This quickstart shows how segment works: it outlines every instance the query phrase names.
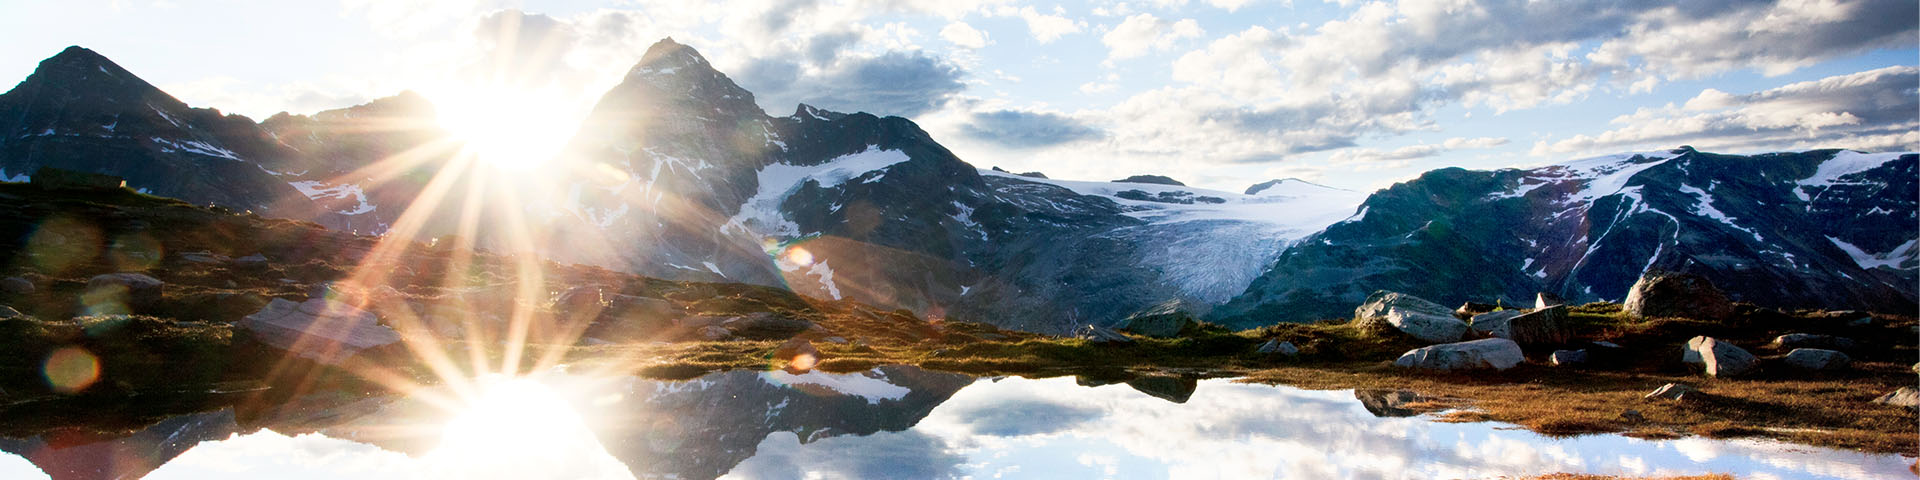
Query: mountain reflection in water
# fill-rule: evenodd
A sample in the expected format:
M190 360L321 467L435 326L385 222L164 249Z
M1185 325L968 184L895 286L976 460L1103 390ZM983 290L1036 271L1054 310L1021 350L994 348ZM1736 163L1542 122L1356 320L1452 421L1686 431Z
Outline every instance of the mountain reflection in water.
M239 422L230 410L179 416L121 438L75 440L52 434L1 441L0 478L42 478L42 469L57 479L125 478L182 479L265 478L715 478L982 478L1477 478L1557 472L1660 475L1718 472L1758 478L1894 478L1907 476L1907 459L1757 441L1692 438L1657 442L1603 434L1556 440L1493 423L1448 424L1417 417L1378 417L1379 394L1331 391L1155 377L1105 385L1084 379L984 379L892 365L856 374L733 371L681 382L550 374L540 378L545 387L491 408L536 409L548 400L559 414L451 413L419 398L379 398L339 404L319 412L297 409Z

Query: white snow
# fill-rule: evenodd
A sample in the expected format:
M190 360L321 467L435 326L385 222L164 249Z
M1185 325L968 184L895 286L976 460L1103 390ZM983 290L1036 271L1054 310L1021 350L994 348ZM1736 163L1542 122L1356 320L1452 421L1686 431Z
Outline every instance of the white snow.
M1284 181L1255 195L1171 185L1062 180L1025 177L986 169L979 174L1065 188L1079 194L1105 197L1127 208L1127 215L1150 222L1144 226L1123 228L1103 235L1140 245L1137 262L1161 273L1161 279L1178 288L1188 299L1204 303L1221 304L1245 290L1287 246L1342 220L1356 216L1354 210L1367 194L1295 181ZM1138 190L1152 196L1175 191L1192 193L1186 198L1211 197L1222 199L1224 203L1181 204L1131 200L1115 196L1126 190Z
M29 182L31 178L29 174L8 175L4 168L0 168L0 181L9 182L16 182L20 183Z
M179 121L178 121L160 109L149 104L150 109L174 126L183 128Z
M1805 190L1816 189L1823 193L1828 186L1846 183L1839 181L1840 177L1876 168L1897 159L1902 153L1891 153L1869 154L1851 151L1840 151L1830 159L1822 163L1813 175L1797 182L1799 187L1794 189L1794 193L1803 201L1811 201Z
M333 199L344 199L350 196L356 199L357 205L352 208L336 211L342 215L359 215L375 211L377 207L370 203L361 187L355 184L344 184L329 186L323 182L310 180L292 182L288 184L312 200Z
M724 278L725 274L717 267L717 264L711 261L704 261L703 264L708 270L716 274L721 274Z
M154 142L160 144L162 152L169 152L182 151L209 156L225 158L238 161L242 160L234 152L202 142L193 140L179 141L157 137L149 137Z
M830 188L867 173L884 169L910 159L904 152L897 150L884 150L875 145L870 145L865 150L833 159L818 165L802 166L780 163L770 164L757 172L758 189L755 195L747 200L723 229L738 229L760 235L791 238L800 235L799 226L788 220L778 206L798 188L809 180L818 182L821 187Z
M907 388L888 382L883 373L876 369L866 372L847 374L831 374L818 371L811 371L801 374L793 374L778 370L761 373L760 379L766 383L778 386L813 385L852 396L862 397L870 404L877 404L882 401L903 399L911 391Z
M833 276L834 272L828 265L827 260L821 260L816 263L808 270L808 274L816 276L821 284L826 288L829 294L833 299L838 300L843 299L841 293L834 281Z
M1636 154L1620 154L1579 160L1560 165L1560 170L1569 176L1576 178L1585 178L1587 182L1582 190L1571 195L1568 200L1579 202L1590 202L1595 199L1621 192L1626 189L1628 181L1640 172L1665 163L1670 159L1665 152L1645 152ZM1641 163L1630 163L1631 158L1637 155L1650 159Z
M1869 253L1854 245L1834 237L1827 236L1831 242L1850 256L1861 268L1869 270L1880 267L1886 267L1896 269L1902 269L1901 264L1913 260L1916 256L1916 247L1920 245L1920 240L1910 240L1885 253L1877 254Z
M1716 208L1711 193L1696 187L1683 184L1680 188L1681 192L1696 197L1696 205L1690 209L1692 213L1706 217L1747 233L1754 238L1756 242L1764 242L1761 236L1756 230L1736 224L1732 217L1725 214Z

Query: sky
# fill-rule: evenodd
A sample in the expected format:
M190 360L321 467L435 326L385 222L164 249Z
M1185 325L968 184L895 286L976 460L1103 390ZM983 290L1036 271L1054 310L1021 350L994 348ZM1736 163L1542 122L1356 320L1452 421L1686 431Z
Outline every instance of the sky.
M911 118L970 164L1079 180L1109 180L1136 174L1164 174L1197 186L1235 191L1266 179L1294 177L1342 188L1370 191L1439 167L1494 168L1534 166L1599 155L1692 146L1726 154L1838 147L1878 152L1920 150L1920 6L1911 0L1703 0L1675 3L1626 0L1456 0L1356 1L1187 0L1028 2L1005 0L643 0L609 1L365 0L266 2L238 0L30 0L11 4L0 26L0 83L25 78L39 61L72 44L94 49L189 104L263 119L276 112L314 113L414 89L455 112L507 95L543 106L526 119L530 130L567 132L653 43L667 36L693 47L746 89L770 115L791 115L798 104Z

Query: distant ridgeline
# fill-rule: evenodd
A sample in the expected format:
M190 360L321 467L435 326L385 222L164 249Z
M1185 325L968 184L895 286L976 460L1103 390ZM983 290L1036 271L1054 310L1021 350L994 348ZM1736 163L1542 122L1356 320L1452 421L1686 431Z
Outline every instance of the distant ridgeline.
M1162 175L1137 175L1113 182L1069 181L974 168L907 119L798 106L791 116L770 117L747 92L689 47L667 40L655 44L594 109L558 161L523 180L553 188L518 188L532 230L558 242L544 253L558 260L598 264L660 278L776 285L819 298L848 299L1033 331L1064 332L1083 324L1108 325L1172 299L1201 315L1237 327L1344 317L1373 290L1388 289L1446 302L1530 299L1535 291L1555 292L1573 301L1618 300L1644 271L1700 273L1739 299L1772 306L1848 308L1910 313L1916 306L1916 156L1831 150L1744 156L1677 150L1604 157L1527 170L1436 170L1370 195L1289 179L1258 183L1241 193L1194 188ZM416 202L452 152L420 149L449 139L434 123L434 106L410 93L309 116L279 114L260 122L180 102L92 51L74 47L58 53L0 99L0 179L15 179L45 167L116 176L142 191L365 233L383 233ZM462 204L500 200L498 195L453 187L421 230L423 237L452 233ZM409 151L407 168L376 182L358 171Z

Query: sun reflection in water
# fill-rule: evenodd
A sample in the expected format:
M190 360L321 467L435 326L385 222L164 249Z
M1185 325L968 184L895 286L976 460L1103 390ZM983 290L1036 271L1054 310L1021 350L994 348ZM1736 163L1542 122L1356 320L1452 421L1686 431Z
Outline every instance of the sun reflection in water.
M496 376L479 380L480 393L442 427L440 444L425 457L429 465L447 478L632 478L626 467L606 451L565 392L533 378Z

